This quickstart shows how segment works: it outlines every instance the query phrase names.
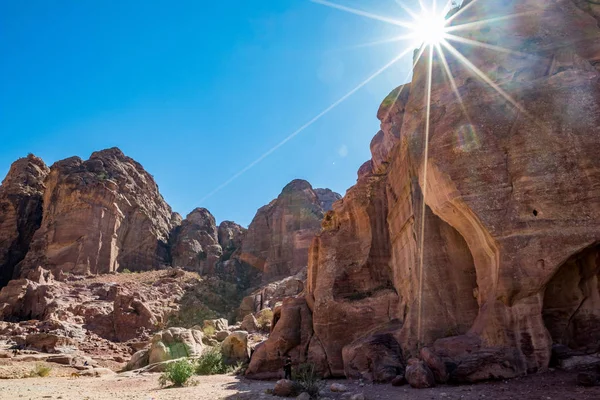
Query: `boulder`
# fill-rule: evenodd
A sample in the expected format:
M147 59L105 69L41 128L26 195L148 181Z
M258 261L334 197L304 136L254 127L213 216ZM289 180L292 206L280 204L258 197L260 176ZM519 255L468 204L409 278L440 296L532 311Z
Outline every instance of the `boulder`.
M241 329L250 333L255 332L258 330L258 323L256 318L251 314L247 314L244 318L241 325Z
M203 326L204 329L208 328L212 328L216 331L214 332L225 330L229 329L228 328L228 323L227 319L223 318L219 318L221 319L206 320L204 321Z
M391 382L396 376L404 374L404 364L401 347L393 335L394 330L398 329L397 323L393 323L384 331L377 332L371 335L358 339L343 349L342 355L345 368L345 377L355 379L364 379L371 382Z
M250 359L250 349L248 343L248 332L244 331L234 331L222 342L221 346L224 362L229 365L235 364L238 362L247 363Z
M150 348L148 351L148 363L152 364L184 357L191 357L200 356L204 350L204 346L202 342L203 334L201 331L181 328L169 328L158 333L152 338Z
M132 355L131 359L128 361L125 370L136 370L141 368L149 364L149 353L148 349L138 351Z
M345 385L338 383L333 383L330 385L330 389L332 392L343 393L348 391L348 389Z
M306 392L304 392L302 393L295 398L298 400L311 400L311 396Z
M407 365L405 375L406 380L411 387L419 389L435 387L435 379L433 374L429 367L421 361L414 359L410 359Z
M283 397L291 397L296 395L298 390L297 386L294 382L290 380L283 379L277 381L273 390L273 395Z
M448 382L449 376L446 366L440 357L429 348L425 347L421 349L420 354L421 358L425 364L432 372L434 376L436 383L440 383L442 384Z
M218 331L215 335L216 340L220 342L224 341L230 334L231 333L227 330L221 330L223 331Z

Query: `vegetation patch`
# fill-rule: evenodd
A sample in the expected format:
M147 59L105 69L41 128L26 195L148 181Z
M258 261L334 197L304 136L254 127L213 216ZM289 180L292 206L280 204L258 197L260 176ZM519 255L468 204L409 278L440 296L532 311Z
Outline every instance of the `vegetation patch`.
M164 373L160 376L159 380L159 384L164 387L170 384L174 387L182 387L187 383L194 373L194 365L187 359L181 359L168 364Z

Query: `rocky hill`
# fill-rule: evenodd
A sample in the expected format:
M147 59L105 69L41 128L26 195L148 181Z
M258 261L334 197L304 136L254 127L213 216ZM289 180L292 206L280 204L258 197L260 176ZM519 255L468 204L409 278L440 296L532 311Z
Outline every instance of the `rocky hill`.
M139 164L116 148L95 152L87 162L75 157L57 162L49 168L38 158L32 155L15 162L0 187L0 322L0 339L7 338L31 350L48 352L81 351L89 355L113 357L117 363L128 359L131 352L144 345L153 333L168 326L194 327L207 319L223 317L234 321L273 306L284 297L298 295L305 285L308 244L320 230L320 220L333 202L341 197L327 189L314 190L306 181L295 181L288 185L278 199L259 211L255 220L267 220L266 228L254 222L248 230L231 221L224 221L217 227L215 219L207 209L197 207L184 219L168 207L151 175ZM256 243L261 243L258 252L266 256L266 264L244 262L244 244L248 239L247 252L254 251Z
M512 15L510 24L473 24L460 35L496 45L487 49L463 43L451 42L469 61L445 54L456 88L447 76L444 61L437 54L430 61L427 51L415 67L412 83L394 90L380 107L381 130L371 143L372 159L360 168L358 181L324 218L323 229L310 248L306 296L287 300L277 312L271 338L256 349L247 374L252 377L275 377L278 354L290 354L294 360L314 362L325 376L344 376L386 382L405 372L418 373L431 369L438 381L470 382L493 378L507 378L547 369L552 359L553 365L585 364L585 355L600 353L600 158L596 149L600 148L600 30L588 3L576 1L513 0L502 2L465 2L453 25ZM430 131L426 138L428 63L432 62Z
M107 273L126 269L135 271L155 269L168 264L168 241L172 226L172 211L161 196L152 176L146 172L140 164L123 154L119 149L114 148L94 153L87 162L75 157L57 162L52 166L46 179L43 200L43 217L40 228L34 235L29 252L19 266L20 273L23 277L31 270L39 266L49 269L57 276L64 274L92 274Z
M264 282L271 281L294 275L303 270L308 265L308 249L314 237L321 229L321 221L334 202L340 199L340 195L328 189L315 189L305 180L294 180L284 187L280 195L267 205L259 209L249 226L241 247L233 257L258 269L262 272Z

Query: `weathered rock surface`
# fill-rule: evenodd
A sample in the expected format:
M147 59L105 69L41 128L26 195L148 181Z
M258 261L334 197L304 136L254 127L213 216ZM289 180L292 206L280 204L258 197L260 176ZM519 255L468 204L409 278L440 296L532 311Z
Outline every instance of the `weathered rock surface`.
M6 286L13 277L15 266L25 258L35 231L39 228L42 220L44 181L50 170L42 160L30 154L26 158L22 158L13 163L0 188L0 288Z
M218 240L223 252L221 259L225 261L229 260L231 256L237 249L241 247L242 243L247 231L247 229L232 221L222 221L218 228Z
M222 342L221 347L224 362L229 365L233 365L239 362L245 363L249 361L250 357L250 349L248 343L248 332L244 331L234 331Z
M170 328L154 335L151 341L151 345L148 351L148 360L149 364L153 364L184 357L195 357L201 355L204 349L202 341L203 335L202 331L189 329L177 328Z
M433 58L429 131L426 135L428 54L417 62L412 83L393 91L380 107L381 132L372 140L372 159L361 167L357 184L326 214L321 232L310 247L306 299L312 324L301 334L312 339L299 358L312 358L325 375L343 376L347 370L367 377L376 371L366 363L360 369L346 364L343 353L353 343L398 320L401 326L392 333L402 348L404 357L418 356L420 347L427 346L447 365L457 366L448 374L451 381L468 382L493 378L508 378L548 368L553 342L585 354L596 354L600 345L600 295L599 291L600 251L600 160L596 151L600 146L600 31L596 13L577 7L574 1L513 0L493 3L472 2L453 20L453 25L511 15L510 22L468 25L456 35L504 47L511 51L498 51L453 41L456 50L445 55L454 80L445 79L446 69L439 55ZM249 374L267 377L277 364L265 361L278 345L300 335L279 328L286 310L284 305L282 317L272 330L280 334L269 339L254 356ZM479 75L489 77L490 86Z
M167 244L171 226L172 211L160 194L152 176L146 172L140 164L125 155L117 148L94 152L87 162L75 157L54 163L45 182L43 217L40 228L35 233L27 256L18 266L21 277L37 266L52 270L55 275L59 272L85 275L110 272L126 269L133 271L155 269L168 264Z
M285 187L277 198L267 205L259 209L249 227L240 250L233 256L263 272L263 281L268 282L297 274L307 266L308 258L308 249L315 234L320 231L320 223L327 209L323 208L330 205L337 194L327 190L319 191L320 196L306 180L294 180Z
M414 388L422 389L431 387L435 386L434 376L431 370L424 363L419 360L411 359L408 363L405 374L405 377L408 383Z
M215 265L221 257L223 252L219 243L218 234L215 219L209 211L203 208L197 208L189 214L179 227L176 228L173 234L173 245L171 250L172 264L175 267L196 271L204 275L209 274L214 274L215 270Z

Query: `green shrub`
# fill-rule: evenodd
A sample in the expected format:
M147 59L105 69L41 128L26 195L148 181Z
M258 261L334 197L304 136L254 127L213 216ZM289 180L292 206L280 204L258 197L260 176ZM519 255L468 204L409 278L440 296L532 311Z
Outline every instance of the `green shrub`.
M216 331L215 327L210 325L209 325L205 327L204 326L203 331L204 335L211 337L215 335Z
M294 379L301 387L301 391L306 392L312 397L310 398L317 399L319 396L319 392L321 388L320 378L317 372L314 364L310 363L299 364L294 374Z
M126 274L130 274L132 273L129 269L125 268L121 271L121 273Z
M35 377L45 377L49 376L50 372L51 372L52 368L41 363L38 363L30 374L30 376Z
M273 317L273 311L269 309L266 309L262 310L257 320L258 326L261 331L268 331L270 327Z
M184 386L188 381L194 373L194 367L192 363L187 359L182 359L168 364L164 373L160 376L159 381L160 385L164 387L170 382L173 386L178 387Z
M196 366L196 374L201 375L208 375L223 374L229 372L230 368L225 365L221 351L220 347L213 347L206 350L198 360Z

